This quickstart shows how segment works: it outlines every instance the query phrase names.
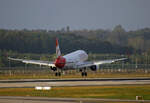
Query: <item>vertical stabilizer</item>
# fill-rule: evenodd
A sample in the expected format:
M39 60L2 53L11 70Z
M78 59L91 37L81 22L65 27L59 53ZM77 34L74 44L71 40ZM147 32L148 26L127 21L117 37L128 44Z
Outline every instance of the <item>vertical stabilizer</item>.
M61 56L61 54L59 46L58 39L56 37L56 55L57 57Z

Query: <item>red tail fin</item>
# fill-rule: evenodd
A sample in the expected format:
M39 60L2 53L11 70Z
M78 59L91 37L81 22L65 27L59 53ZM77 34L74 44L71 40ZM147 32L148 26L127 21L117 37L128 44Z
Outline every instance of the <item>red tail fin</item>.
M57 57L61 56L61 53L59 47L58 39L56 37L56 55Z

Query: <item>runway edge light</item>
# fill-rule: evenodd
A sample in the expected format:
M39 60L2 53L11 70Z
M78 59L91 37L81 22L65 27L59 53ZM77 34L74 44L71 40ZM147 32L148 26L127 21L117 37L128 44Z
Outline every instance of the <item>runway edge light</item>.
M51 87L43 87L43 90L51 90Z
M35 90L42 90L42 87L37 86L36 85Z
M43 87L37 86L36 85L35 90L51 90L51 87Z

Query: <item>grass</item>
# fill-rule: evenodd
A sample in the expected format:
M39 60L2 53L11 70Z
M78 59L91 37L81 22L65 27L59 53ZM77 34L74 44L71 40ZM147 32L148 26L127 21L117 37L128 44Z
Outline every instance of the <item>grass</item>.
M84 101L81 103L146 103L144 102L132 102L134 101L130 102L128 102L124 101L126 102L118 101L114 101L116 102L110 101Z
M65 98L63 97L76 98L97 98L114 99L130 99L135 100L136 95L137 96L141 96L145 99L143 100L150 100L150 85L137 85L139 86L131 85L125 86L96 86L78 87L54 87L50 90L48 91L44 91L36 90L33 88L0 88L0 96L32 96L49 97L60 97Z
M83 101L83 103L145 103L143 102L126 102L114 101L116 102L108 101Z
M78 73L74 74L70 74L62 75L61 77L57 77L53 75L55 74L32 74L34 75L29 74L25 74L9 75L0 75L0 79L2 80L7 79L53 79L68 78L81 78L83 77L79 74L81 73ZM132 77L150 77L150 73L145 74L147 73L89 73L87 77L85 78L124 78L129 77L127 78Z

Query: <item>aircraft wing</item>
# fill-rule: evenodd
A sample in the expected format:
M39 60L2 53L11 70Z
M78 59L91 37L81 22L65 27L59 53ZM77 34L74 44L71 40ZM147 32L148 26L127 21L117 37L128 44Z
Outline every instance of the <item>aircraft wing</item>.
M55 66L53 62L45 61L38 60L34 60L20 59L12 58L8 57L9 60L18 61L28 64L34 64L41 65L50 66L54 67Z
M115 62L120 61L126 60L128 58L119 58L121 59L117 59L105 60L97 61L89 62L85 61L87 62L83 62L79 64L78 63L78 68L90 67L91 66L96 65L107 64Z
M106 60L98 61L94 62L95 65L99 65L103 64L112 63L114 62L126 60L128 58L119 58L121 59L116 59Z

